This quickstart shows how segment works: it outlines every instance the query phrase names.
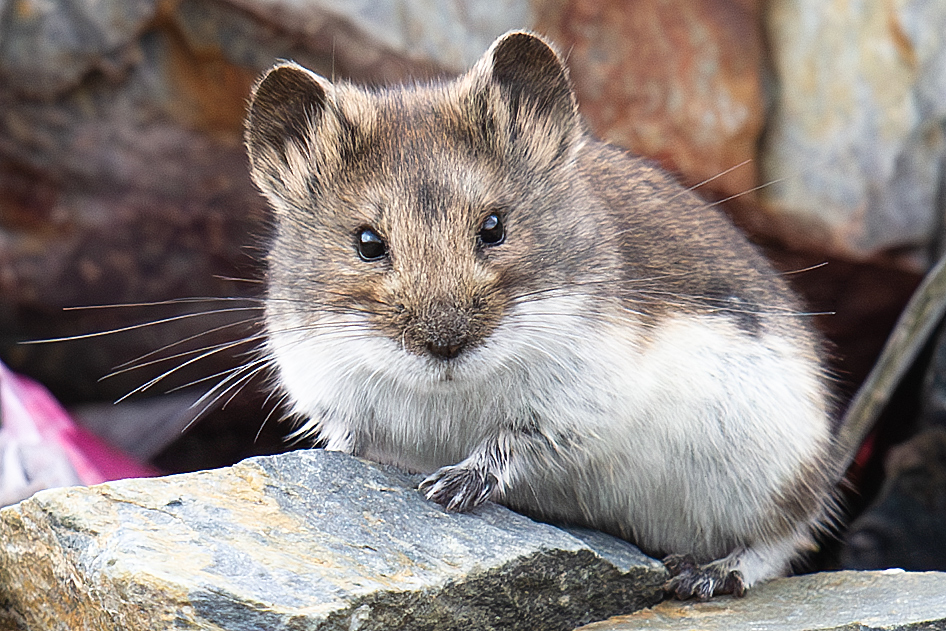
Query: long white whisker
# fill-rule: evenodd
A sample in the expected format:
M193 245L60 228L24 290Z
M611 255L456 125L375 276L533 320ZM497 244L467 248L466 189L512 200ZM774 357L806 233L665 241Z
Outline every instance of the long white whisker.
M684 189L666 200L667 202L672 201L682 195L693 191L707 184L736 170L749 163L754 159L749 158L729 168L694 185Z
M203 406L190 422L181 431L185 431L198 420L221 398L233 389L249 381L261 371L265 364L265 360L261 360L240 367L212 388L191 405L192 410L203 404Z
M89 339L125 332L137 330L161 324L214 314L249 311L259 309L259 307L245 307L243 308L229 308L193 313L183 314L139 324L132 325L104 331L57 338L50 338L38 340L29 340L20 342L20 344L27 345L62 342Z
M203 357L195 358L195 361L219 352L245 344L265 339L264 335L255 335L237 340L215 344L162 357L145 362L135 364L117 368L108 374L100 378L99 381L103 381L125 373L177 359L181 359L187 357L197 354L204 353ZM182 364L182 367L187 364Z
M246 343L246 339L241 339L234 342L227 343L205 351L198 355L164 372L119 398L115 403L119 403L138 393L144 392L171 375L196 362L220 352Z
M65 311L104 310L107 309L136 308L212 302L263 302L264 299L248 297L184 297L157 301L88 305L66 306L61 309Z
M739 193L734 194L727 197L708 204L710 207L724 204L727 202L737 198L757 191L782 182L790 178L786 177L778 178L756 186L748 189Z
M254 439L254 444L257 443L264 428L271 419L277 410L281 408L285 403L289 396L288 393L283 393L274 404L260 426ZM270 400L270 396L277 391L272 389L264 402L264 406Z
M220 275L214 275L213 277L220 280L226 281L247 283L256 284L264 284L266 280L258 279L252 279L233 277L226 276Z
M181 352L174 355L166 356L144 363L139 363L144 360L196 339L231 328L242 326L259 321L255 319L245 319L235 322L226 324L192 335L180 340L173 342L162 347L144 354L134 359L115 366L112 373L101 378L103 379L132 370L181 357L207 349L197 349Z

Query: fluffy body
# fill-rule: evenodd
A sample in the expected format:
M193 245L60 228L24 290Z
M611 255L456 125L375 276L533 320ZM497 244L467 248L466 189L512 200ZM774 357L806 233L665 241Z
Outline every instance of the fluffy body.
M475 68L455 82L372 92L328 81L295 65L277 66L257 87L248 122L247 141L255 180L274 206L277 222L269 260L266 351L300 421L299 434L320 437L325 446L430 475L421 490L449 509L464 510L490 498L537 517L599 528L627 538L653 554L673 554L671 589L683 597L742 591L757 581L784 573L823 518L833 476L825 460L832 438L818 343L781 278L724 218L653 166L593 139L582 127L565 67L547 43L528 33L512 33L498 40ZM358 257L356 237L367 226L384 240L385 255L374 261ZM486 244L478 233L489 216L501 217L505 239Z

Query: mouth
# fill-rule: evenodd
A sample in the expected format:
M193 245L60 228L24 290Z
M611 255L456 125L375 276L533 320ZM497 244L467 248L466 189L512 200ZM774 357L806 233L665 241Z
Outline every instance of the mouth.
M419 368L433 384L457 383L471 378L470 368L471 364L469 356L469 348L466 352L454 352L448 356L443 354L429 353L424 354L424 360Z

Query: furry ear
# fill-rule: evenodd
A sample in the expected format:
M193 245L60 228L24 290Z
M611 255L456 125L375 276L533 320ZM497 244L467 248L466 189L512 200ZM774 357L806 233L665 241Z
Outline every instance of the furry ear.
M252 93L246 122L245 139L251 162L255 168L265 153L273 153L288 166L286 151L290 142L302 148L310 144L312 132L318 127L325 111L327 95L332 85L322 77L292 62L278 65L268 71L258 83Z
M491 93L488 126L495 127L502 151L515 153L539 166L548 166L566 154L580 134L580 121L576 100L565 65L550 44L536 34L519 31L505 34L496 40L474 69L472 75L486 81L487 91Z
M253 180L278 211L284 204L303 203L311 196L315 182L332 168L337 130L337 118L334 113L335 87L325 78L294 63L279 64L266 73L252 92L245 128L245 140Z
M491 78L503 91L514 111L524 106L533 113L542 116L548 116L561 121L569 120L577 113L577 103L564 64L549 43L537 35L527 32L512 32L502 36L494 42L488 54L491 61Z

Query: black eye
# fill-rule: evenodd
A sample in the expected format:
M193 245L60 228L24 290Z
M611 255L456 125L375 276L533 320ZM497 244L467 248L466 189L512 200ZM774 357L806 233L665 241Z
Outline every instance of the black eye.
M360 257L366 261L373 261L383 258L387 253L387 246L380 236L372 229L365 227L359 230L356 236L356 246Z
M497 213L492 213L486 217L481 225L479 233L480 240L486 245L497 245L503 242L505 235L503 222Z

